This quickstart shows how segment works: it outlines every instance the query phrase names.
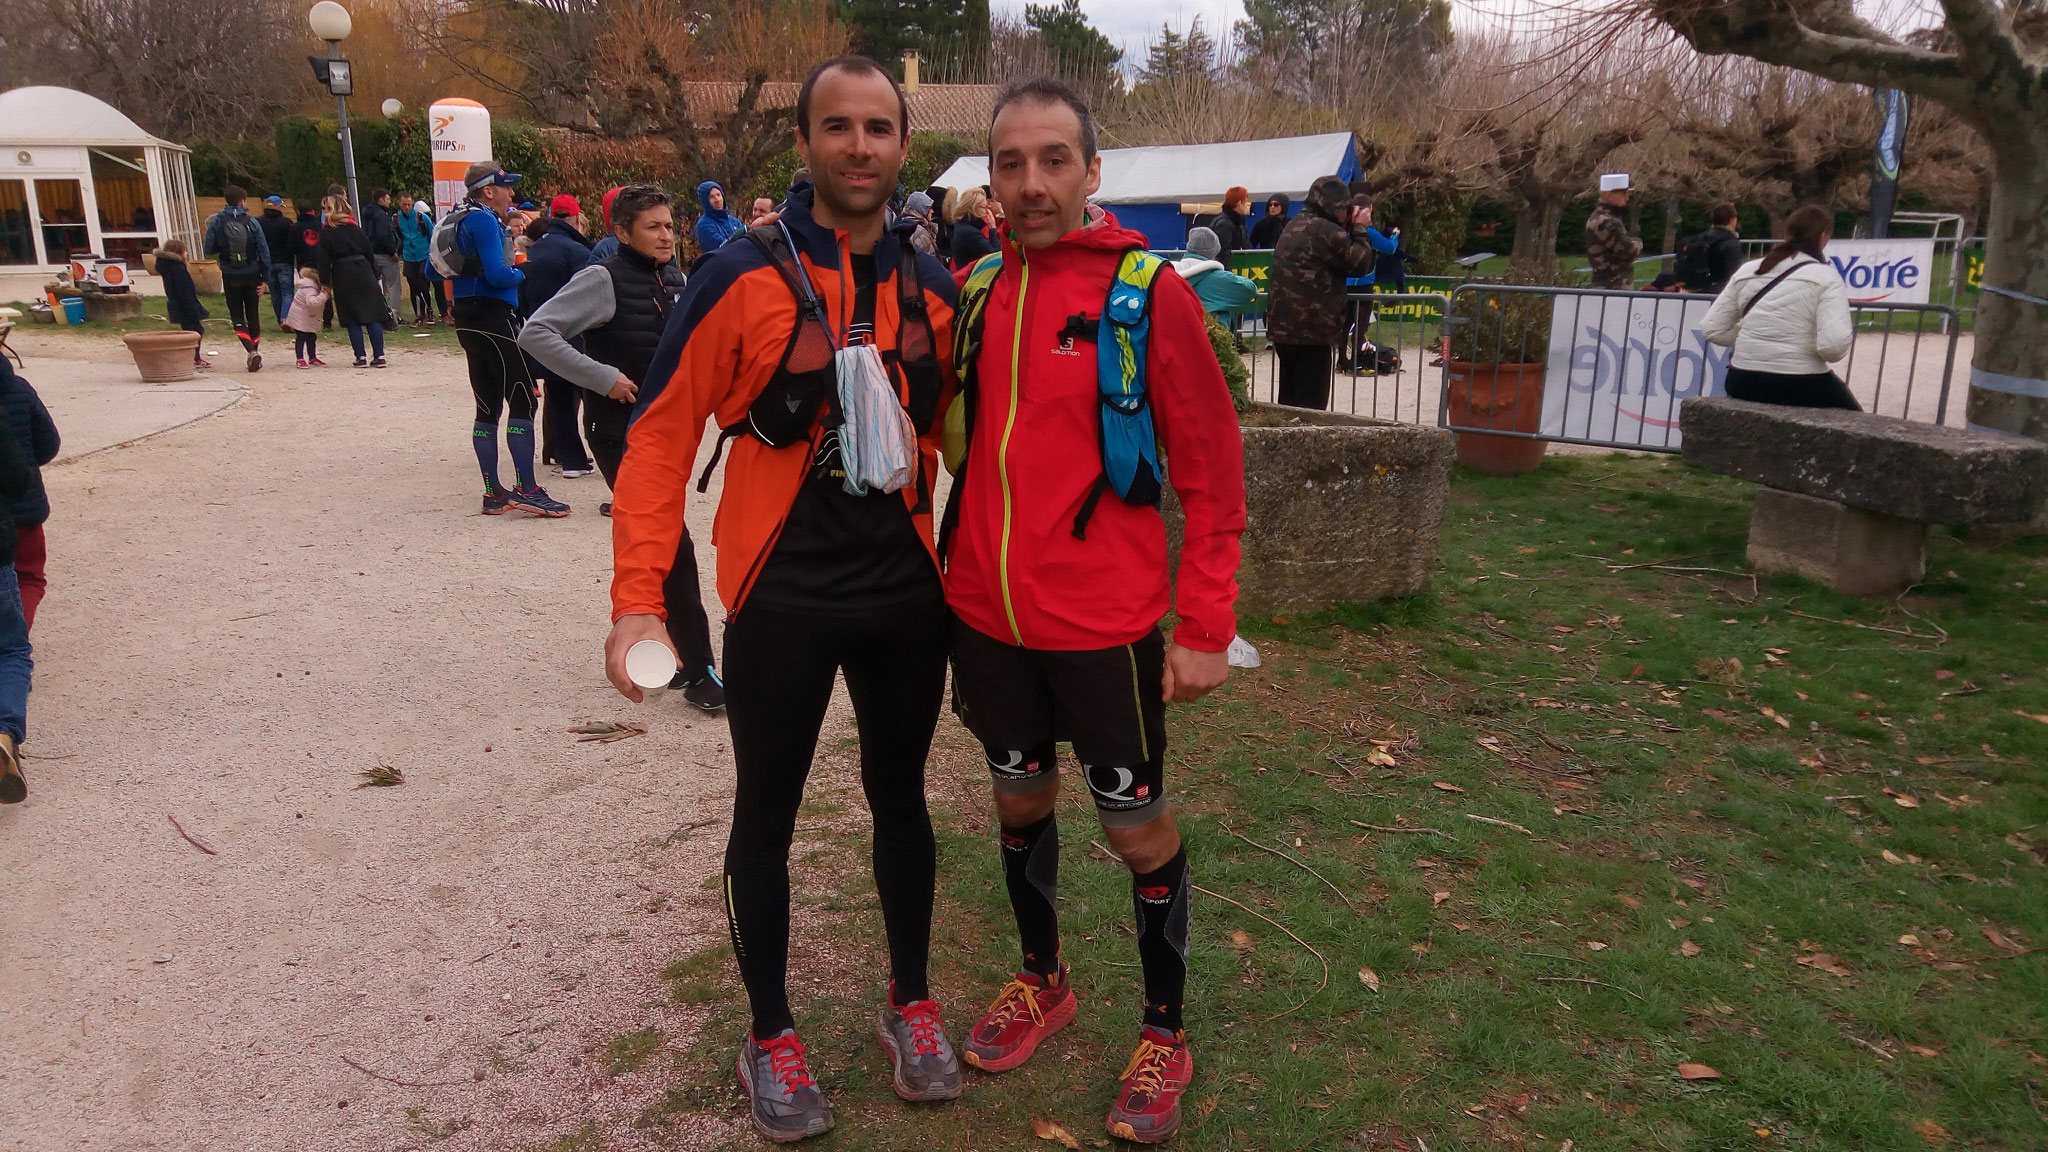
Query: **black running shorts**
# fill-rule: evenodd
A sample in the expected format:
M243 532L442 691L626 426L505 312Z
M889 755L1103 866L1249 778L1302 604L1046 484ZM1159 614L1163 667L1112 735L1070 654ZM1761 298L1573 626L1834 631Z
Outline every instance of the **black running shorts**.
M1056 783L1057 764L1051 747L1062 740L1071 744L1105 827L1137 827L1164 812L1163 757L1165 741L1163 687L1164 639L1156 629L1133 644L1097 650L1055 651L1020 648L984 634L955 618L951 633L955 713L983 745L997 793L1030 794Z

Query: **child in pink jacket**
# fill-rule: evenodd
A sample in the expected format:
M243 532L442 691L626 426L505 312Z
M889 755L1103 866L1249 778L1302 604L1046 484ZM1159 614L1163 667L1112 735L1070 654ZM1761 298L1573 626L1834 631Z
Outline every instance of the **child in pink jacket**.
M294 330L298 367L325 366L316 354L316 339L321 327L323 311L331 294L321 283L317 269L309 267L298 270L294 296L283 325Z

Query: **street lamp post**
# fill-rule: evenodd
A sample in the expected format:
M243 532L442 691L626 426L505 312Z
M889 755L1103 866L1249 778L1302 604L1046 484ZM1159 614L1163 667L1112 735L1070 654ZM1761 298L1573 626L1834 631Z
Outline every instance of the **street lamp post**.
M347 113L346 96L352 92L352 77L348 63L341 55L341 43L352 31L352 19L347 9L333 0L321 0L310 8L308 17L312 32L329 45L324 80L336 97L345 183L350 202L357 212L361 211L351 133Z

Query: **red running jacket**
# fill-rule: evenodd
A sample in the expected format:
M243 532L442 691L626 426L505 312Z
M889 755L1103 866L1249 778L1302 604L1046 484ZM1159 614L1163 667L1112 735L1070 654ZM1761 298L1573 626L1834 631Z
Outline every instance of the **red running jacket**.
M1092 340L1061 337L1071 318L1084 312L1092 335L1122 252L1147 240L1106 215L1044 249L1024 250L1003 239L1003 267L986 305L975 383L977 394L960 514L949 548L945 578L948 604L962 620L987 635L1034 650L1091 650L1132 643L1157 625L1172 604L1181 617L1173 642L1198 651L1223 651L1235 634L1236 574L1245 515L1242 443L1234 407L1212 349L1197 296L1169 267L1154 282L1146 388L1165 453L1167 478L1187 512L1176 605L1170 599L1165 529L1160 512L1103 494L1081 540L1072 535L1073 518L1102 472L1096 348Z

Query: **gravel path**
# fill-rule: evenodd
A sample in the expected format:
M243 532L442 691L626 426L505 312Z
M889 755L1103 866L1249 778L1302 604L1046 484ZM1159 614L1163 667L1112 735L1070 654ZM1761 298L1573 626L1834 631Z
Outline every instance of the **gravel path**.
M543 480L577 512L564 521L480 517L462 362L446 355L405 349L387 371L273 369L222 381L252 389L244 403L137 443L49 467L51 593L40 613L26 803L0 811L0 1149L383 1149L427 1146L419 1124L475 1122L433 1148L526 1148L596 1121L612 1149L640 1144L629 1118L659 1093L654 1077L605 1080L592 1051L622 1033L655 1024L681 1043L690 1023L665 1005L662 964L724 935L713 890L731 787L726 728L673 698L635 709L602 681L609 548L601 480ZM67 437L112 443L89 409L56 401L66 378L105 370L48 358L32 347L27 375L51 395ZM641 719L651 732L616 744L579 744L565 729L583 718ZM358 789L358 772L383 763L404 770L402 787ZM71 340L56 354L125 361L122 348ZM668 1132L664 1147L700 1147L719 1131ZM709 539L709 499L691 521L699 540Z

